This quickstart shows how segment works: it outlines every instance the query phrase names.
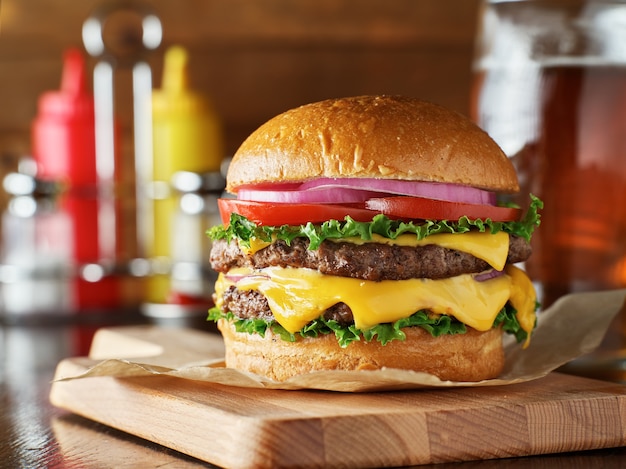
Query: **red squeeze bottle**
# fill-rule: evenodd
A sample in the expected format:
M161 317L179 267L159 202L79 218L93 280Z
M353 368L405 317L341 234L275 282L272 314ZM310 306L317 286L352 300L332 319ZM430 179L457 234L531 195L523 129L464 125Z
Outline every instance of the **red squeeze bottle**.
M32 125L32 147L33 157L37 164L37 178L59 182L62 190L57 196L57 216L67 216L71 225L71 238L57 241L70 244L73 267L77 270L72 283L73 308L81 311L117 307L120 302L120 287L118 277L104 275L100 278L91 278L81 274L85 266L111 260L111 253L102 247L108 244L102 237L115 235L110 228L102 230L101 207L105 202L98 194L99 181L96 166L95 113L94 97L87 89L84 55L77 48L70 48L64 53L61 89L41 94L38 104L38 113Z
M38 104L38 114L33 124L32 133L32 148L33 156L38 166L38 177L47 180L54 180L73 186L88 186L97 184L95 144L95 119L93 95L87 92L84 57L78 49L72 48L65 52L60 90L46 92L40 96Z

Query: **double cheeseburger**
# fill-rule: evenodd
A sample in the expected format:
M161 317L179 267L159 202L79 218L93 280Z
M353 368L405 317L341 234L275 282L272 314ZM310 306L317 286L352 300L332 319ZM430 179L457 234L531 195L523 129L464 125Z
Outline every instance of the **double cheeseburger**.
M386 367L426 372L448 381L475 381L497 377L504 365L502 333L513 333L518 341L527 343L535 325L536 296L529 277L513 264L526 260L531 253L530 237L539 220L540 201L532 196L525 215L516 207L496 205L496 195L519 191L515 170L506 156L490 137L461 114L413 98L392 96L365 96L323 101L292 109L269 120L248 137L235 154L227 174L227 190L238 197L218 200L223 225L211 228L211 265L219 274L215 289L215 305L208 317L217 322L225 342L227 366L279 380L318 370L371 370Z

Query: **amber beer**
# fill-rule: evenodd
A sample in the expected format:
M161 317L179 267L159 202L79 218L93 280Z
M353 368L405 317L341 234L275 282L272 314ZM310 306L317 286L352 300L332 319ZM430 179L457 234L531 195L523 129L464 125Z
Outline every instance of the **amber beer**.
M565 293L620 288L626 287L626 67L590 65L580 66L556 65L537 67L520 75L518 71L483 70L476 76L473 98L473 118L493 136L513 160L518 170L522 187L522 203L530 192L540 197L545 203L541 225L533 239L533 255L526 266L532 278L537 281L542 302L545 308Z

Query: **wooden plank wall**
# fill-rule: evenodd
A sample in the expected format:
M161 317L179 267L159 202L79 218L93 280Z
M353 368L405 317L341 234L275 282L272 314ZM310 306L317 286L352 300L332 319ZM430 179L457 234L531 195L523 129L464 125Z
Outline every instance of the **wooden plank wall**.
M191 53L191 80L194 87L211 95L225 125L228 152L232 153L249 132L269 117L291 107L323 98L368 93L406 94L420 96L465 112L468 108L471 58L478 0L257 0L153 0L148 3L161 18L164 30L163 44L149 59L155 75L155 85L159 85L163 50L174 43L185 46ZM60 80L60 58L65 48L71 45L81 46L81 24L101 2L92 0L2 0L0 14L0 146L2 154L28 152L28 127L36 112L36 98L45 90L57 88ZM120 79L119 110L128 125L130 113L126 80Z
M160 84L163 51L171 44L182 44L191 53L191 82L193 87L210 95L224 123L227 153L232 154L247 134L268 118L291 107L323 98L371 93L400 94L419 96L468 113L473 43L480 0L152 0L144 3L156 11L163 24L164 34L162 46L147 58L154 72L156 87ZM0 0L0 152L2 173L12 169L16 158L30 152L29 126L36 113L37 99L41 92L59 87L62 53L69 45L82 46L81 30L84 20L104 2L92 0ZM116 84L118 110L128 134L131 120L129 68L120 67ZM137 39L125 31L107 31L123 47ZM87 66L93 67L95 61L91 58Z

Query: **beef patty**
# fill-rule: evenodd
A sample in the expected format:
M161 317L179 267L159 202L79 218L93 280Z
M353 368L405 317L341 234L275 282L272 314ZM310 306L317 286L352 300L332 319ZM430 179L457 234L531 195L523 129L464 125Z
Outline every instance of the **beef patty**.
M404 280L412 278L422 278L441 279L468 273L475 273L490 269L488 263L468 253L433 245L426 245L417 247L392 245L379 243L366 243L361 245L345 242L324 241L317 250L308 250L309 241L305 238L295 238L289 245L283 241L277 241L251 255L246 255L235 241L229 243L224 240L215 241L211 251L211 265L214 270L224 273L235 267L246 267L257 269L273 266L304 268L315 269L327 275L355 278L374 281L389 280ZM531 255L531 246L525 239L511 235L507 263L523 262Z
M281 240L247 256L239 247L237 242L215 241L211 253L211 265L216 271L225 273L236 267L248 267L256 269L273 266L299 267L317 269L324 274L378 281L383 280L401 280L413 278L425 278L440 279L468 273L477 273L491 268L486 262L467 253L432 245L416 247L369 243L361 245L345 242L324 241L318 250L308 250L308 239L297 238L288 245ZM224 293L222 310L241 318L272 320L273 316L266 298L260 292L253 290L239 290L231 285ZM511 236L507 264L525 261L531 254L531 246L525 239ZM346 304L339 303L325 311L324 317L344 325L353 324L352 312Z
M222 312L229 312L242 319L262 319L269 322L273 320L274 317L267 300L261 293L255 290L240 290L233 286L226 288L223 298ZM352 311L346 303L337 303L324 312L324 317L328 320L334 320L344 327L354 323Z

